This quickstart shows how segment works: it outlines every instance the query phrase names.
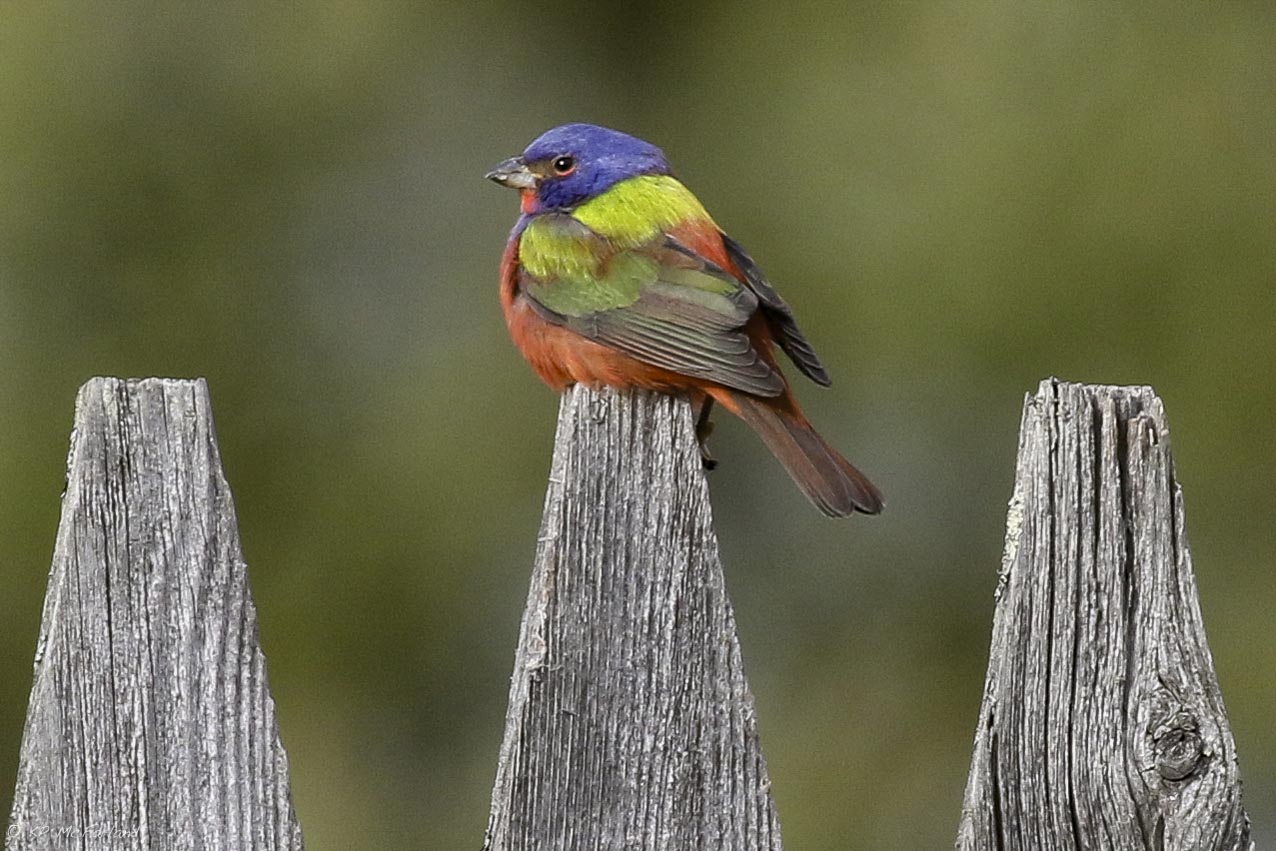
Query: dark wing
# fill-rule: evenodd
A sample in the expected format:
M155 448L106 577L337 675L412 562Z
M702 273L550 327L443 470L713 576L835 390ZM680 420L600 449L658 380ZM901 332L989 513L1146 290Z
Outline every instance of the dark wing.
M753 260L740 244L724 233L722 237L729 257L745 276L747 286L759 300L762 310L774 337L781 348L802 372L817 383L826 386L830 385L831 381L813 348L797 326L792 310L772 286Z
M520 287L537 314L586 338L618 350L648 364L760 396L775 397L784 391L783 378L758 354L744 328L758 307L758 297L729 273L669 240L660 245L620 252L607 259L597 277L589 280L555 280L547 283L525 276ZM599 309L599 299L609 299L613 305Z

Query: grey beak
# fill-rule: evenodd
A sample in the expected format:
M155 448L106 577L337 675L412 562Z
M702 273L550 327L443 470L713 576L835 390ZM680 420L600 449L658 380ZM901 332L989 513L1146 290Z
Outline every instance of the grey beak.
M536 187L538 180L537 176L528 169L524 160L520 157L512 157L502 162L484 176L486 178L507 187L519 189L532 189Z

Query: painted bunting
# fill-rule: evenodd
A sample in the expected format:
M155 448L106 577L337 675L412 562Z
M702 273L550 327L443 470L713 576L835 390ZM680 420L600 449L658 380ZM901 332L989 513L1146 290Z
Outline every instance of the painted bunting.
M560 390L574 383L687 394L693 404L706 465L713 465L702 443L710 428L708 416L714 400L752 427L811 501L828 516L880 512L884 501L875 486L813 430L776 363L776 344L801 372L822 386L831 383L823 366L796 323L792 311L743 248L719 228L696 197L674 175L660 148L615 130L587 124L567 124L543 133L519 155L501 163L485 177L520 191L522 213L511 233L502 261L500 293L506 321L515 344L544 382Z

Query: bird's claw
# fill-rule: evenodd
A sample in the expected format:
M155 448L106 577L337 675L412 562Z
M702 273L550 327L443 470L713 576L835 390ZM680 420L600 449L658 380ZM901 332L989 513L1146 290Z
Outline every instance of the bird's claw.
M714 429L714 424L709 419L712 403L712 399L706 399L698 413L696 425L696 434L702 463L704 470L714 470L719 463L712 455L707 446L707 441Z

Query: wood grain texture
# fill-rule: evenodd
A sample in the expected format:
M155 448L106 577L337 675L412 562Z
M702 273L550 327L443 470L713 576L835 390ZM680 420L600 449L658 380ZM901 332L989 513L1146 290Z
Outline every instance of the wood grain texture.
M1005 554L999 580L989 665L957 845L963 851L998 849L1033 851L1112 849L1188 851L1241 851L1252 848L1232 737L1205 636L1184 524L1183 493L1175 478L1163 405L1150 388L1090 386L1047 381L1024 405L1014 497L1009 512Z
M708 496L688 404L683 400L641 392L594 391L575 386L563 395L544 517L516 659L485 847L491 851L582 851L605 849L748 851L781 848L779 827L714 536Z
M6 837L6 849L301 849L302 839L290 800L287 759L279 739L230 492L222 473L205 382L150 379L137 381L97 378L84 385L78 397L60 524L45 603L12 815Z

